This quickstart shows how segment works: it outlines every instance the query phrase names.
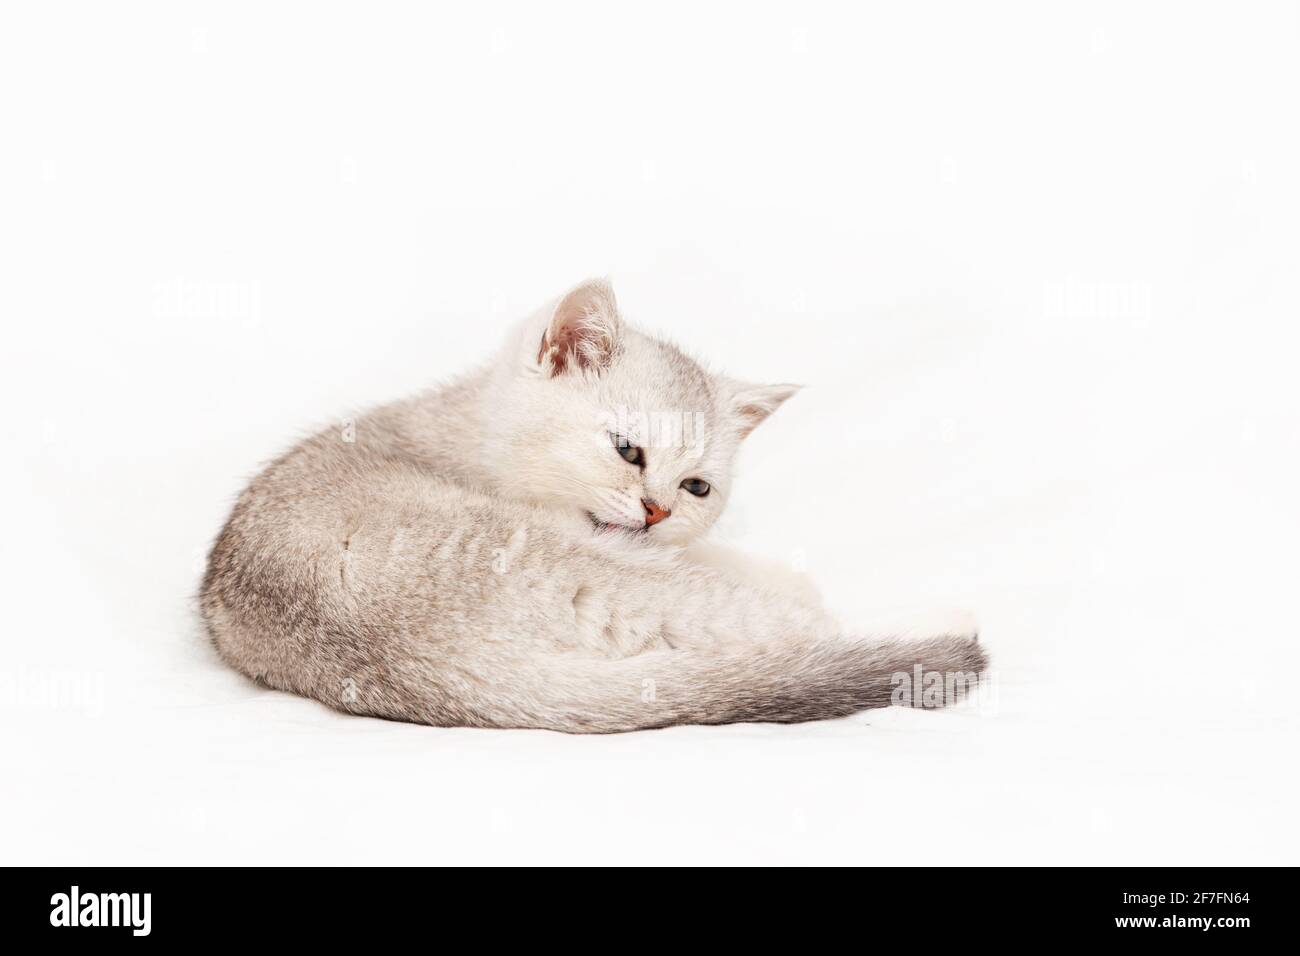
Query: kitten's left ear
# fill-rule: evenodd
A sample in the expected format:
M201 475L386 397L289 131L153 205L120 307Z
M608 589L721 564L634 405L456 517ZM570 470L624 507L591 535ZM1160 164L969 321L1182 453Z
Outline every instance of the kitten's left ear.
M573 289L560 300L541 339L536 361L553 377L572 369L599 371L609 366L618 345L621 332L621 323L612 287L607 280L590 280Z
M738 424L741 437L745 437L789 398L799 391L802 386L790 384L759 385L744 383L732 383L731 400L733 415Z

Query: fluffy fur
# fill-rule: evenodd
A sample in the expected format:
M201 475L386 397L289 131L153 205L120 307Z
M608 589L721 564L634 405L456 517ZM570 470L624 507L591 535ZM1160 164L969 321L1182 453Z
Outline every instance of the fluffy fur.
M269 465L244 491L213 548L201 593L202 612L219 652L234 668L270 686L303 694L348 712L430 724L610 732L688 723L813 720L889 704L893 674L926 671L976 673L985 663L974 633L938 633L921 639L868 641L846 637L806 581L705 544L700 538L719 517L731 490L733 457L741 440L796 390L791 385L754 386L711 374L672 346L626 326L607 282L587 282L514 329L493 363L449 386L376 410L345 431L324 430ZM687 478L708 481L711 490L701 498L682 487ZM619 447L644 449L640 463L629 461Z

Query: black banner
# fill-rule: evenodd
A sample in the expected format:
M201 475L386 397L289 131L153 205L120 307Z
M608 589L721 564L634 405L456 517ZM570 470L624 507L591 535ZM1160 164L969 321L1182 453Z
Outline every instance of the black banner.
M805 940L829 942L848 934L874 941L893 940L919 952L977 940L1103 940L1179 946L1208 942L1231 946L1269 939L1285 926L1281 903L1293 879L1291 870L1227 869L961 869L879 868L761 879L742 873L731 877L633 872L594 879L579 871L558 875L476 873L471 875L415 869L53 869L8 870L2 909L6 931L36 943L68 941L148 946L153 941L326 943L332 946L370 945L390 937L424 934L430 946L446 945L445 930L461 933L483 921L497 942L502 931L536 935L553 944L566 934L615 933L617 938L650 942L680 919L699 927L698 934L722 942L797 930Z

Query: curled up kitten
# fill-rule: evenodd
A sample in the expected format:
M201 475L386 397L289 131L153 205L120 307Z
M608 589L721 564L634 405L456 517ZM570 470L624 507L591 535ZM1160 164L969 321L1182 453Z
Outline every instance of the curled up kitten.
M514 329L494 362L450 385L379 409L346 428L317 433L268 466L243 492L212 550L201 593L202 613L220 654L231 666L267 685L312 697L347 712L438 725L610 732L692 723L789 722L835 717L890 703L896 675L922 671L975 675L986 659L972 631L961 627L905 640L856 638L827 615L811 586L773 566L763 567L702 541L732 492L732 462L740 441L795 391L793 385L754 386L709 373L671 345L637 332L621 319L608 283L585 283Z

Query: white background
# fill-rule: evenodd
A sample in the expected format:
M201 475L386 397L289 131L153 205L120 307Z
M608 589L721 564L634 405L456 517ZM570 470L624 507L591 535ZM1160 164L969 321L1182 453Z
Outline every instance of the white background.
M492 862L1295 863L1298 465L1297 9L1294 3L1026 4L487 6L453 13L433 5L6 5L0 17L0 317L4 326L0 861L7 863ZM996 706L932 714L895 709L812 726L688 728L604 738L428 728L340 716L308 701L259 689L219 666L193 613L203 555L239 489L261 464L309 429L447 377L488 355L509 321L590 274L611 276L626 314L734 374L810 385L752 438L724 536L753 551L804 564L851 621L915 604L976 611L998 675Z

